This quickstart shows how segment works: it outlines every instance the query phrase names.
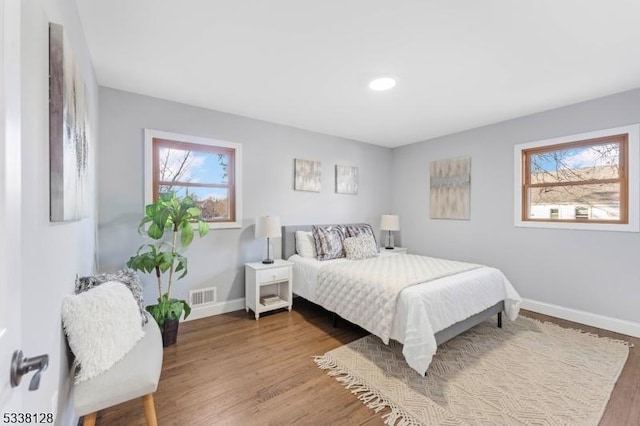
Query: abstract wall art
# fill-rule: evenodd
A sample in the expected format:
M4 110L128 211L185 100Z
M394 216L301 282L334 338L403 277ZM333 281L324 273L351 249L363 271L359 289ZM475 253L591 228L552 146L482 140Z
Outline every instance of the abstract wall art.
M49 24L49 35L50 101L49 105L50 123L50 220L54 222L76 220L88 216L89 196L88 170L89 150L89 134L88 107L86 89L71 49L61 25Z
M300 191L320 192L321 188L321 163L317 161L295 159L294 164L294 189Z
M358 168L356 167L340 165L336 165L335 173L336 175L336 188L334 192L344 194L357 194L358 190Z
M434 161L430 162L430 217L433 219L470 219L470 179L471 157L461 157L457 158Z

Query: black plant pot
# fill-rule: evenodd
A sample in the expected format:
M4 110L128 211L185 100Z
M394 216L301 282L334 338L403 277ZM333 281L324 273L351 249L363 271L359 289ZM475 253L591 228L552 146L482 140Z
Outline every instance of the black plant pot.
M177 339L179 320L175 319L165 319L162 331L162 335L163 347L167 347L175 344Z

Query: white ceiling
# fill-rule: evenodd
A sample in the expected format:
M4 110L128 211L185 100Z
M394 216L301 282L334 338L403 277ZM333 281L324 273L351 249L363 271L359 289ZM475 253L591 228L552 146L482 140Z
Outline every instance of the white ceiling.
M640 81L640 1L636 0L314 0L76 0L99 84L110 87L375 144L394 147L639 87ZM389 92L373 92L367 89L368 78L381 74L397 76L398 85Z

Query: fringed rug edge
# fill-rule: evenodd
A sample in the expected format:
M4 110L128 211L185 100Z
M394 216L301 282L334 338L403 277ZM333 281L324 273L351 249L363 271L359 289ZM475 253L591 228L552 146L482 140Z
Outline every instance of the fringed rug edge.
M377 413L388 407L390 412L381 416L384 420L384 425L397 426L420 426L422 424L405 410L395 404L366 382L361 378L355 375L346 367L340 364L337 360L327 353L321 356L314 356L313 359L317 366L322 370L328 370L327 374L334 378L353 394L365 405Z

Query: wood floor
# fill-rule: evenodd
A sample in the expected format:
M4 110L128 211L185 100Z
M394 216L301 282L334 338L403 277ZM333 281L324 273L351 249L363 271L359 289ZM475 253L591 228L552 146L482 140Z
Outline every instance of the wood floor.
M368 409L337 382L315 366L312 358L365 335L364 331L341 320L338 328L333 328L329 314L320 308L301 299L296 299L293 312L280 311L266 314L257 322L243 310L180 324L178 343L164 351L163 371L155 400L159 425L202 426L223 425L383 425L380 414ZM525 311L523 315L543 320L552 321L562 326L578 328L601 335L631 341L636 347L630 349L629 357L604 414L601 424L609 426L640 425L640 340ZM145 425L142 400L135 400L100 412L97 425L107 426L130 425Z

